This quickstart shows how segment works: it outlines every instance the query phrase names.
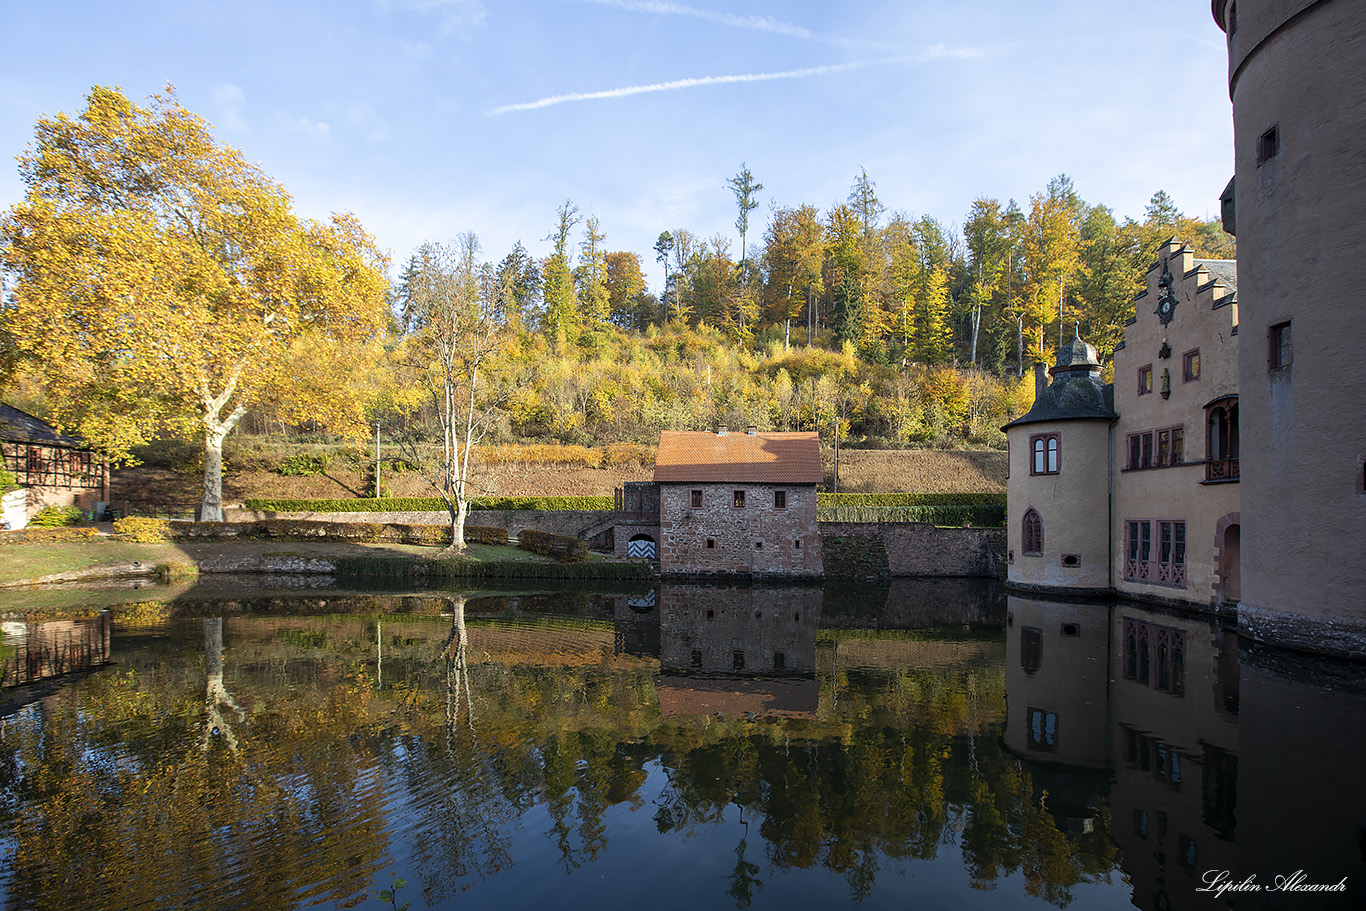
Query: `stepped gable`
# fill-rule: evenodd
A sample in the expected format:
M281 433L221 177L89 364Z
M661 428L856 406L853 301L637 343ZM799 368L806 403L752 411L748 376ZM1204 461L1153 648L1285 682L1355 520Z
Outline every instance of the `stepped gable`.
M723 430L717 433L702 431L665 431L661 433L654 474L654 482L677 483L721 483L818 484L822 479L818 434L814 432L745 432L729 433Z
M1052 376L1052 383L1044 384L1042 363L1036 365L1036 399L1029 412L1007 425L1006 428L1027 424L1062 420L1093 419L1116 420L1113 385L1103 382L1100 377L1100 367L1096 349L1078 337L1059 348L1057 362L1049 372Z

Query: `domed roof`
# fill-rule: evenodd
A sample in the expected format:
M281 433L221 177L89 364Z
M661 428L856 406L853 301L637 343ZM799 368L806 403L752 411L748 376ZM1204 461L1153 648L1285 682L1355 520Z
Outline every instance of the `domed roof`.
M1080 338L1078 329L1077 335L1072 341L1062 345L1059 349L1056 365L1051 372L1056 375L1057 371L1065 369L1092 368L1096 369L1100 367L1097 349Z

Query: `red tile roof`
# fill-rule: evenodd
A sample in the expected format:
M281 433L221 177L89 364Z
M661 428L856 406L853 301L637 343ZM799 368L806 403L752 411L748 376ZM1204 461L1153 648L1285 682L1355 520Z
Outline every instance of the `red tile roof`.
M814 432L729 433L663 431L659 444L654 475L655 482L817 484L822 480L818 435Z

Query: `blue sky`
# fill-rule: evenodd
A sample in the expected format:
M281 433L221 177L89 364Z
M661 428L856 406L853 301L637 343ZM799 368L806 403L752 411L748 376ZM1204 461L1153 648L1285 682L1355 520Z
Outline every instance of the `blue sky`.
M849 2L678 0L270 0L82 2L0 3L0 156L21 154L39 116L79 111L92 84L117 85L139 100L173 82L183 105L210 120L222 142L238 147L293 195L298 213L317 218L337 209L354 211L398 261L423 240L446 240L473 229L494 263L520 239L536 257L547 254L557 206L568 198L599 220L609 247L641 253L652 288L660 283L651 248L660 230L682 227L700 236L727 235L739 257L735 201L725 182L746 163L762 187L749 241L762 236L770 205L827 207L846 198L855 175L865 168L887 209L956 225L978 195L1026 202L1058 173L1070 174L1081 197L1137 218L1154 190L1165 188L1188 215L1213 214L1232 167L1232 125L1223 41L1204 0L1020 2L1016 0L853 0ZM0 206L23 196L15 166L0 167Z

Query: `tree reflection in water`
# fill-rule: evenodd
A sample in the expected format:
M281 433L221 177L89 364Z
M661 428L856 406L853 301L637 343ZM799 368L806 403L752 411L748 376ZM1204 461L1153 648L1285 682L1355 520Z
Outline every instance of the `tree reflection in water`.
M15 850L0 868L11 906L83 908L162 906L291 908L314 903L346 907L368 900L396 874L421 883L421 905L452 905L474 889L491 901L515 901L528 885L571 876L576 900L592 900L582 870L648 869L663 897L709 887L741 908L778 901L808 875L831 877L854 903L889 890L912 890L919 864L947 861L961 865L961 889L1033 896L1064 907L1088 884L1125 891L1106 783L1065 794L1076 774L1039 764L1012 740L1026 735L1006 716L1010 633L989 621L890 631L865 622L823 626L809 616L820 604L776 615L781 596L723 589L692 603L667 590L656 607L607 596L573 596L568 615L526 610L519 598L419 597L280 602L225 613L220 605L180 605L143 625L114 623L115 666L70 684L4 720L0 745L0 825ZM781 648L789 674L686 676L691 652L726 655L751 626L762 634L745 645L749 665ZM1047 677L1073 640L1046 641L1041 670L1021 678L1010 711L1042 705ZM1075 711L1061 706L1063 747L1105 759L1106 749L1089 747L1079 719L1093 704L1079 697ZM1232 797L1214 806L1223 832L1232 839ZM684 668L662 677L660 647ZM661 712L660 687L670 687L670 712ZM721 700L686 712L687 700ZM716 868L714 886L694 870Z

